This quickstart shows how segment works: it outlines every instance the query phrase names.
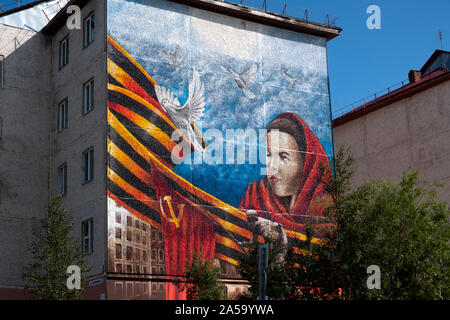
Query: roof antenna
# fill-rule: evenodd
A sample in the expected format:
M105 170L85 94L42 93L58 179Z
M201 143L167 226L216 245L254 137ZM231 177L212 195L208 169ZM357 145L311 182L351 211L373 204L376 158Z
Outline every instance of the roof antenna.
M441 50L443 50L443 40L442 37L443 39L442 35L442 31L440 30L438 30L439 37L441 46Z

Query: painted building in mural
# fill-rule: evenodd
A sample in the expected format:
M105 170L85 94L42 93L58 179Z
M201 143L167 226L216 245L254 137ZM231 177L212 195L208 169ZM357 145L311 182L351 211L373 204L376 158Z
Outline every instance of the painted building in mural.
M95 234L99 233L100 243L92 245L98 257L91 262L100 267L90 276L102 278L105 298L184 299L186 295L168 281L181 276L194 255L213 260L219 266L230 295L245 291L246 285L237 272L237 266L249 242L262 240L264 236L278 237L301 251L305 238L305 222L315 220L319 230L324 226L320 219L327 196L320 181L322 168L330 168L333 149L327 63L327 41L339 35L340 28L310 23L226 3L206 0L188 1L143 0L139 1L110 0L85 2L73 0L67 5L80 4L85 21L95 14L96 27L102 23L101 33L94 33L99 48L98 71L83 83L83 88L92 84L96 113L93 125L104 129L94 131L99 143L82 150L83 170L88 166L90 150L94 150L96 162L93 173L97 180L89 193L100 202L95 209L86 207L85 212L92 212ZM59 44L67 34L64 24L67 14L61 12L42 30ZM76 215L77 205L69 187L64 202ZM70 150L78 148L75 139L64 141L63 133L54 138ZM50 152L49 158L56 157L53 167L66 156L61 148ZM82 183L74 189L79 196L90 186ZM69 31L71 44L76 31ZM76 56L82 61L83 50ZM51 97L52 104L60 98ZM72 98L68 92L69 107ZM81 104L89 104L89 98Z

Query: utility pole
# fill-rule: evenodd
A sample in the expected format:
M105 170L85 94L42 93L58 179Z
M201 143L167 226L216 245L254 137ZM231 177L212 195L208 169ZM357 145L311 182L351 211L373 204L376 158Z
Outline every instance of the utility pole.
M258 248L258 279L259 287L257 300L268 300L268 298L266 294L267 282L267 277L266 270L268 266L268 252L269 248L267 243L263 244L260 244Z

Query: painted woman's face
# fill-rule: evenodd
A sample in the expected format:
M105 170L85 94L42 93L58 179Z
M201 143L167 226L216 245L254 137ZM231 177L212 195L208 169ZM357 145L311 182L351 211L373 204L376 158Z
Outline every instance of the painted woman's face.
M290 196L297 192L298 192L298 187L301 181L304 162L304 157L299 151L299 149L294 137L286 133L275 130L273 130L268 133L266 146L267 152L266 156L267 176L273 192L280 197Z

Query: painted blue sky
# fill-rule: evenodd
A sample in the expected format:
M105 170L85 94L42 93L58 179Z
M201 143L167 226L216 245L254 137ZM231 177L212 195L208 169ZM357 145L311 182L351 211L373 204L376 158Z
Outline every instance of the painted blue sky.
M199 70L201 80L205 87L205 100L207 104L205 114L196 124L203 129L208 146L217 138L225 149L227 144L243 143L226 140L226 129L262 129L281 112L293 112L299 115L320 140L328 156L332 155L329 102L325 40L317 37L255 24L194 9L181 5L157 0L131 1L109 0L108 5L108 33L117 41L146 69L159 85L171 89L182 104L186 101L193 67ZM181 164L176 167L175 171L201 188L229 203L237 206L248 184L263 177L260 169L265 166L265 153L262 161L256 164L232 165L201 164L197 165ZM254 94L253 99L237 86L227 69L240 73L256 64L255 80L247 88ZM283 70L301 80L289 89L289 83L283 75ZM170 60L160 52L171 53L179 51L179 58ZM207 129L215 129L222 133L221 137L208 136ZM265 145L259 146L265 150Z

